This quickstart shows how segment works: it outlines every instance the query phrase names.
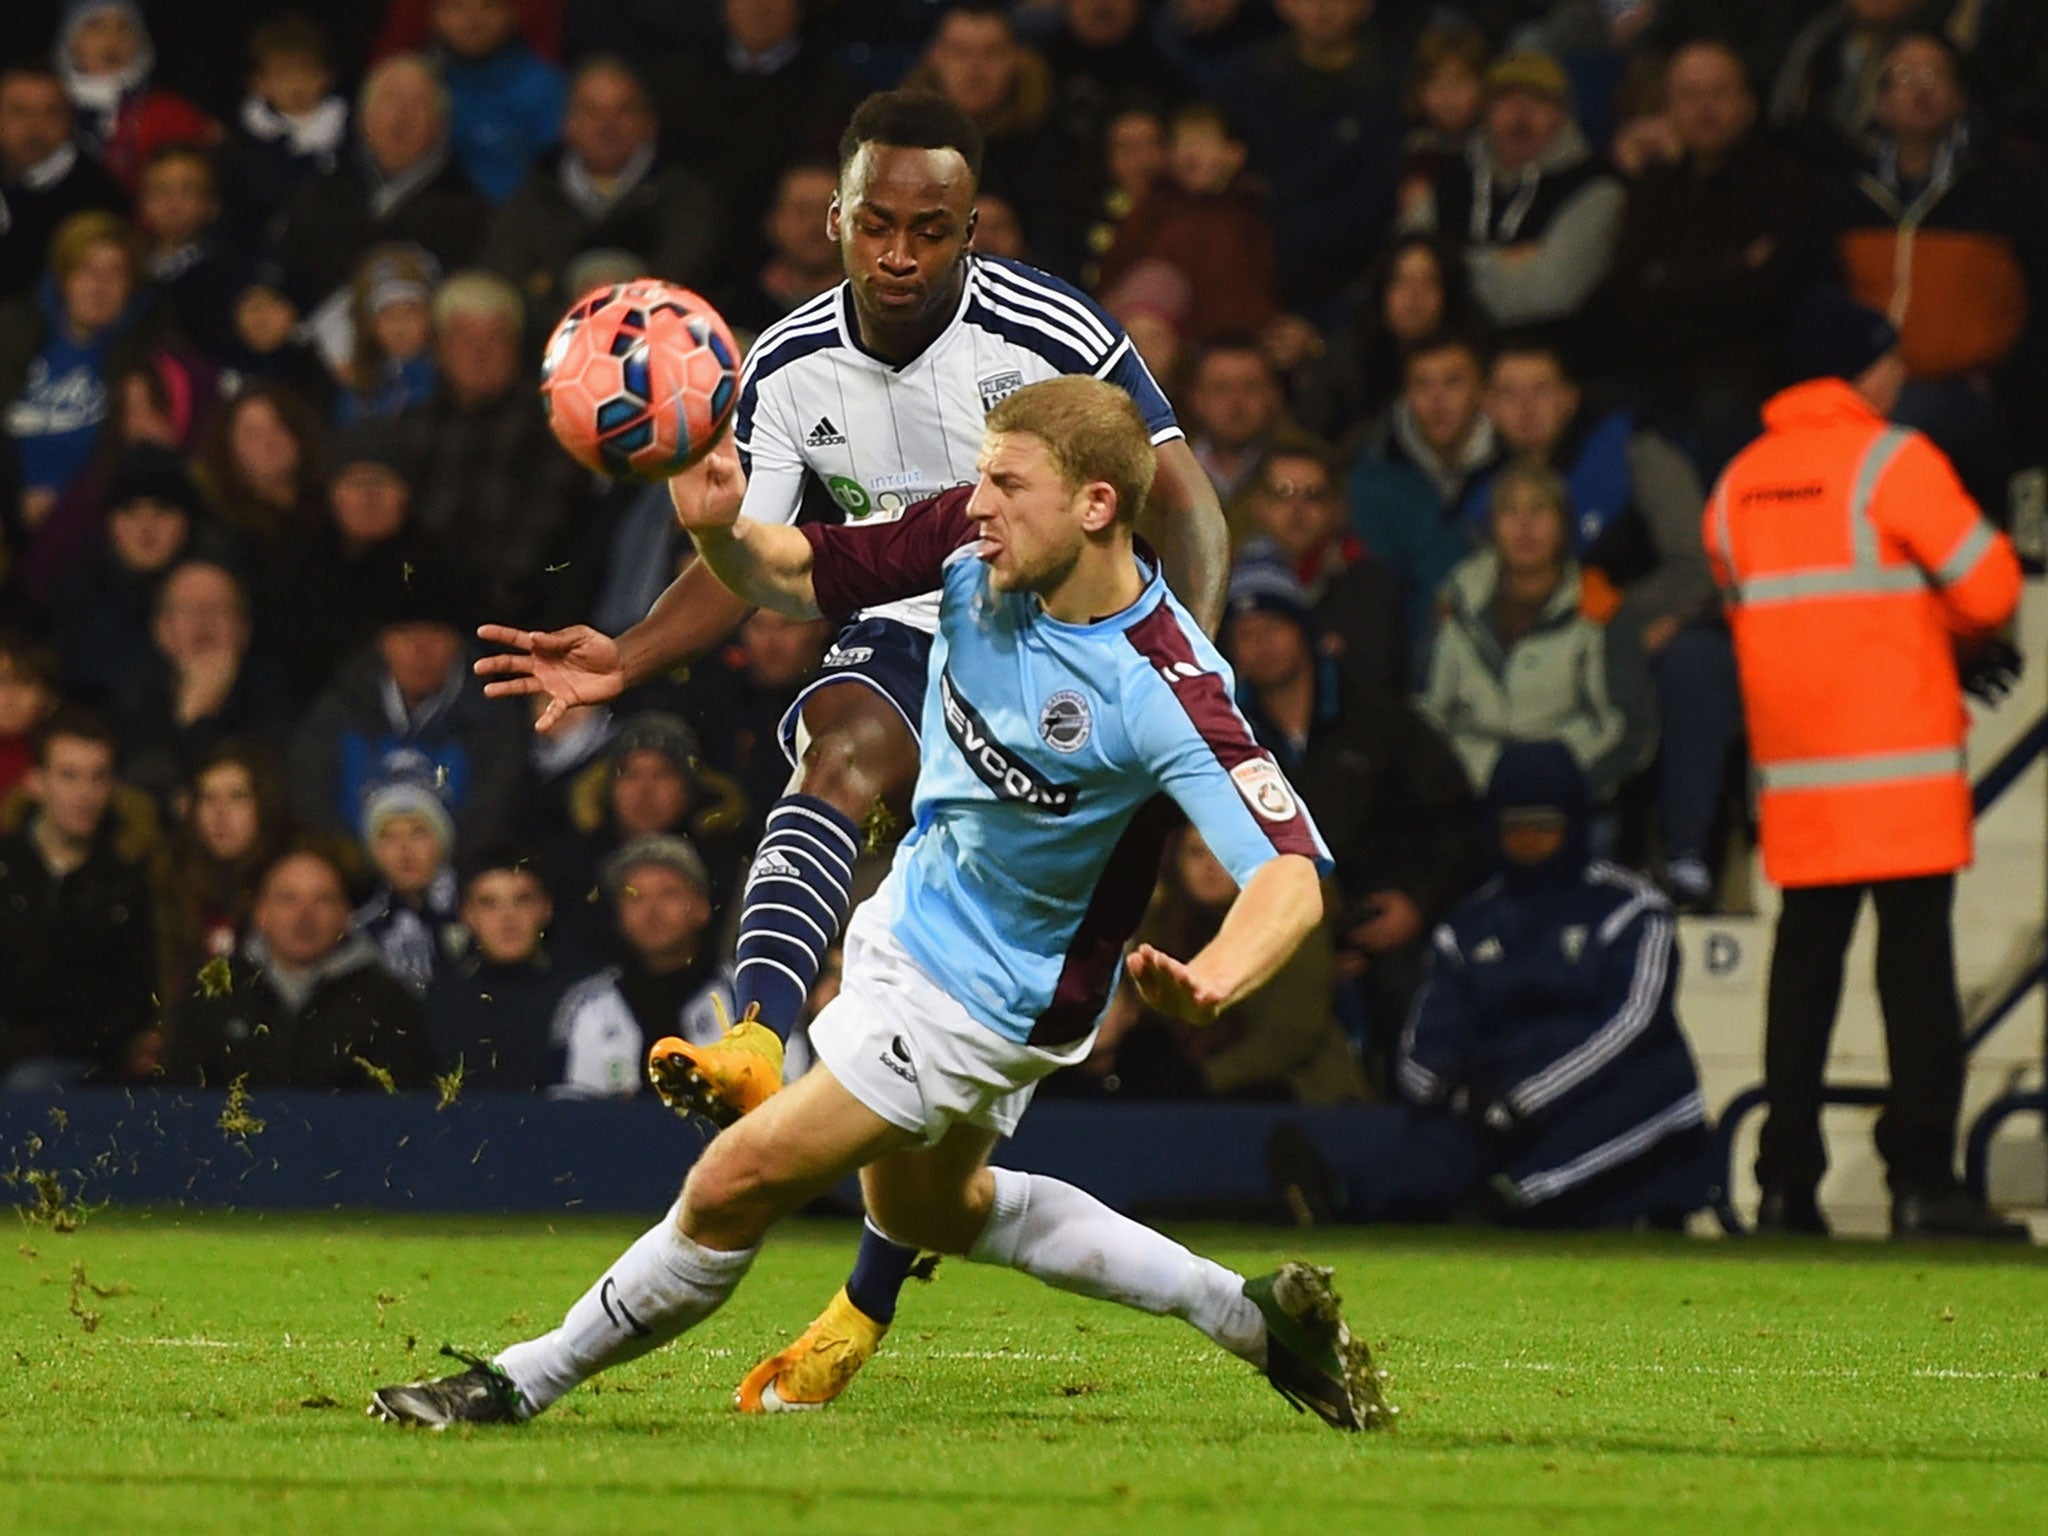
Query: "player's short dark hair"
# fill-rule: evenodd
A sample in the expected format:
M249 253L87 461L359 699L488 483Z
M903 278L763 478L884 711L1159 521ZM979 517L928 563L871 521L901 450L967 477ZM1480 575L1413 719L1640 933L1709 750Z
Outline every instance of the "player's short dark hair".
M275 60L289 58L304 59L332 71L331 49L327 35L317 22L302 14L289 13L258 26L250 35L248 49L252 65L258 69Z
M1136 519L1150 490L1156 471L1156 457L1145 418L1124 390L1086 375L1064 375L1027 386L1004 398L985 418L989 434L1023 432L1039 438L1070 491L1099 480L1110 485L1117 496L1116 520L1128 524Z
M859 104L839 141L837 162L841 175L862 145L872 143L904 148L951 149L960 153L978 190L985 149L982 132L961 109L945 97L934 92L910 90L874 92Z
M105 747L111 756L118 757L118 738L109 721L96 710L73 704L63 704L58 707L41 726L35 737L35 760L39 766L47 767L52 744L59 738L83 741Z

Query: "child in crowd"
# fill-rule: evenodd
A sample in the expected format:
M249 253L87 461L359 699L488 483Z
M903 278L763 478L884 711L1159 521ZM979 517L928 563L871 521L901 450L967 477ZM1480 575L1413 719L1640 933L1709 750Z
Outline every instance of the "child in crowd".
M222 206L215 165L208 152L190 144L169 144L152 152L142 170L136 209L137 221L147 246L145 271L183 332L208 358L231 358L236 345L234 315L238 297L253 278L253 265L247 256L221 245L217 228Z
M451 860L454 837L454 822L436 795L425 786L402 781L386 784L368 795L361 832L379 882L373 895L355 914L355 928L377 946L385 970L422 996L447 958L458 916L458 882Z
M1444 24L1427 28L1418 39L1409 74L1403 106L1412 125L1404 139L1399 208L1405 216L1433 184L1445 165L1462 157L1485 103L1485 75L1490 52L1485 35L1463 24Z
M550 1029L568 980L542 943L554 909L547 891L528 861L515 848L500 846L483 853L469 871L462 892L461 921L470 943L463 957L437 971L427 995L427 1010L438 1071L461 1074L463 1090L535 1092L560 1080L560 1053Z
M337 403L337 424L346 425L369 418L394 416L429 397L438 379L433 354L432 292L440 276L438 265L425 249L409 243L374 246L357 270L352 286L353 354L345 371L345 389Z
M1168 263L1186 276L1190 289L1187 319L1190 339L1198 342L1225 335L1256 334L1277 316L1274 237L1264 197L1244 179L1247 146L1224 112L1207 102L1190 102L1173 112L1166 174L1122 222L1102 264L1101 283L1111 289L1130 268L1150 258Z
M34 767L36 734L61 701L60 682L61 670L57 655L48 647L18 634L0 631L0 802L12 794Z
M157 148L176 142L211 144L220 138L219 126L185 98L150 85L156 55L139 8L132 0L74 0L63 16L54 59L84 139L126 190L135 192L144 165Z
M345 145L349 119L348 103L333 91L334 75L327 38L316 23L301 15L286 15L256 28L249 41L251 68L248 93L223 147L221 179L237 244L261 245L271 221L308 179L333 168Z

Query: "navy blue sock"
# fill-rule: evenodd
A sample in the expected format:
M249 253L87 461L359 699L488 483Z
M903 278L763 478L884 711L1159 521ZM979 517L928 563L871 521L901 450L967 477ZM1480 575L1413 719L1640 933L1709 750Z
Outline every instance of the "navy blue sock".
M916 1263L919 1250L896 1243L885 1235L868 1219L864 1219L862 1237L857 1256L845 1288L849 1298L865 1315L877 1322L887 1324L894 1319L898 1295Z
M771 811L743 892L734 981L736 1010L742 1018L750 1005L758 1005L760 1021L786 1038L801 1016L809 992L821 968L825 952L836 939L848 915L853 865L861 845L858 827L824 799L792 793L779 800Z

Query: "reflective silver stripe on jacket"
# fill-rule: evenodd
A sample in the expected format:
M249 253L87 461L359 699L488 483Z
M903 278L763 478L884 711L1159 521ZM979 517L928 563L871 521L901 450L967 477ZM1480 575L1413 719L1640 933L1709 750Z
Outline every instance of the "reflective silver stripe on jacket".
M1759 765L1761 785L1766 792L1870 785L1962 774L1966 765L1963 751L1955 746L1931 749L1890 753L1863 753L1784 761Z

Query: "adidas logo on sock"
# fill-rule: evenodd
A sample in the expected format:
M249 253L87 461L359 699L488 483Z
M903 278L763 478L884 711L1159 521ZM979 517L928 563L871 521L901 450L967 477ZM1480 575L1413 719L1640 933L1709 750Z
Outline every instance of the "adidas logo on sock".
M807 446L814 448L847 444L847 438L834 424L829 417L821 417L806 438Z
M749 872L748 886L760 879L771 876L801 878L801 871L788 857L778 851L771 849L760 853Z

